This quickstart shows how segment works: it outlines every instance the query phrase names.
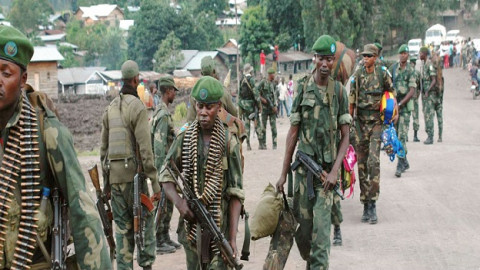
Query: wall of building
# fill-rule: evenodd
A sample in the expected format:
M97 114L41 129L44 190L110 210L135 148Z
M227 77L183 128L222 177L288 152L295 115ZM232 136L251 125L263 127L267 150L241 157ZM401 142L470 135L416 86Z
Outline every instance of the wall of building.
M58 79L57 62L34 62L29 64L27 69L28 75L27 83L31 85L35 90L39 90L46 93L50 98L54 99L58 99Z

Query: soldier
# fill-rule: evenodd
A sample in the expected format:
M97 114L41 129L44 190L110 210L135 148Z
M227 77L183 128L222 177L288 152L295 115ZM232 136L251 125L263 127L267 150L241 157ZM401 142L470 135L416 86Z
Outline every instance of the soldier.
M374 44L378 49L378 56L376 61L376 65L385 66L386 68L390 68L395 62L396 61L388 60L384 59L383 54L382 56L383 47L379 42L375 42Z
M392 76L393 86L397 94L398 110L398 120L396 123L396 131L397 129L399 139L402 143L405 150L405 158L398 157L397 168L395 174L396 177L401 177L401 175L405 170L409 169L409 164L407 158L407 150L406 141L407 141L411 110L413 110L413 101L410 101L412 96L413 96L416 88L416 77L414 71L408 63L409 51L407 44L402 44L398 50L399 56L399 61L390 67L389 71Z
M333 38L327 35L322 35L314 44L312 50L315 51L316 67L314 74L299 81L298 94L294 100L290 119L291 125L287 135L286 149L281 176L277 183L277 190L283 192L287 174L290 170L293 155L298 139L299 143L298 150L306 154L324 168L322 179L314 179L313 188L314 198L310 199L306 194L310 192L307 182L307 169L303 165L298 168L295 175L295 183L299 187L295 188L293 209L295 217L299 224L295 237L298 246L303 259L307 261L307 269L329 269L329 259L331 224L331 212L333 201L333 189L339 179L338 173L349 142L349 129L352 119L348 111L348 97L347 92L343 85L329 76L335 59L336 44ZM338 129L340 130L341 140L338 136Z
M267 70L268 75L267 79L262 80L257 87L257 91L258 91L260 95L260 99L263 107L261 116L262 118L262 125L263 129L262 136L259 136L260 143L259 148L261 150L266 150L266 135L267 119L269 119L272 135L273 149L277 149L277 132L276 125L277 103L277 96L275 92L275 85L274 81L275 77L275 71L272 67Z
M172 118L170 113L168 107L174 100L178 90L171 75L160 79L159 84L162 101L157 108L153 115L151 131L153 150L156 168L160 169L164 161L170 147L175 137L175 132ZM181 245L171 239L169 234L170 226L173 210L173 204L167 199L164 207L166 210L162 212L159 229L156 233L157 244L156 249L158 254L172 253L181 248Z
M428 53L429 53L428 48L422 47L420 50L420 59L422 60L421 73L421 80L423 92L422 93L422 101L426 132L429 137L424 142L425 145L433 144L434 128L434 118L436 112L438 123L438 129L439 133L438 138L438 142L442 142L443 121L442 112L443 93L440 87L441 83L438 82L437 68L432 61L427 59Z
M420 142L419 137L418 139L419 121L419 104L418 99L420 96L421 90L420 79L421 75L419 71L415 69L417 58L413 56L410 60L411 65L415 73L416 84L416 88L412 100L413 98L414 105L414 109L412 113L413 118L413 122L414 136L413 141L416 142Z
M201 72L202 76L209 76L213 77L218 80L218 74L216 73L215 64L214 60L209 56L205 56L201 61ZM232 101L231 93L224 87L224 93L221 99L222 104L229 114L235 117L238 117L238 113L236 108ZM194 122L196 115L196 102L194 98L190 98L190 106L187 112L187 122Z
M380 103L384 91L394 91L391 79L385 67L375 65L378 54L378 48L373 44L366 44L362 53L364 65L357 70L353 77L349 99L350 105L350 114L354 116L354 120L356 135L356 150L358 161L358 170L361 190L360 199L364 209L361 221L376 224L378 220L376 213L376 201L379 197L380 171L380 161L379 156L380 152L382 129L382 121L380 115Z
M154 164L149 126L146 109L137 94L136 89L139 83L139 71L137 63L128 59L121 67L123 86L120 92L120 96L115 98L106 109L103 115L102 137L102 143L100 151L102 164L104 164L104 174L109 174L112 196L112 204L113 214L116 226L116 237L117 269L133 269L134 238L133 225L133 205L134 189L133 180L139 166L143 168L143 172L151 181L153 192L153 197L155 201L160 199L160 187L157 177L157 171ZM144 250L137 250L138 257L137 262L144 270L151 269L155 259L155 234L153 224L153 214L146 214L145 221ZM141 184L143 194L148 194L147 182ZM139 152L140 158L135 154Z
M251 65L247 63L244 67L243 72L243 76L241 80L240 86L238 106L239 106L239 112L241 119L245 124L247 144L247 150L251 150L250 139L250 132L251 120L254 124L255 131L259 140L259 146L261 142L263 134L263 128L259 116L262 111L262 108L259 94L255 85L255 81L252 75L253 69Z
M67 207L68 215L60 218L72 217L71 221L59 219L60 223L70 224L70 228L65 228L65 234L70 229L73 239L76 261L71 262L72 256L67 259L67 269L77 269L77 265L82 269L112 269L108 250L99 215L85 185L85 180L74 149L72 137L66 127L62 125L47 104L46 95L40 92L26 91L27 67L33 55L34 48L25 35L13 27L0 25L0 181L2 185L0 195L0 269L51 269L51 259L59 259L58 254L51 254L44 246L50 247L55 232L50 230L53 226L52 209L61 209L64 201ZM43 196L48 199L40 204L41 188L44 188ZM54 195L48 197L48 192L46 188L50 189Z
M169 167L172 161L182 170L188 185L197 194L198 198L210 212L217 224L228 240L233 250L233 254L237 255L236 237L239 217L245 196L243 188L240 147L239 140L235 133L230 133L227 125L219 119L218 114L221 109L222 105L220 100L223 94L223 88L220 82L209 76L205 76L198 80L193 89L191 95L196 101L197 119L178 135L168 153L164 165ZM212 250L212 245L195 225L195 218L185 199L181 198L177 193L175 181L164 166L161 171L160 180L167 196L174 204L180 213L181 219L179 226L179 240L183 245L186 253L187 269L191 270L210 269L227 269L226 264L217 250ZM201 253L197 248L197 239L203 239ZM198 256L202 253L202 259Z

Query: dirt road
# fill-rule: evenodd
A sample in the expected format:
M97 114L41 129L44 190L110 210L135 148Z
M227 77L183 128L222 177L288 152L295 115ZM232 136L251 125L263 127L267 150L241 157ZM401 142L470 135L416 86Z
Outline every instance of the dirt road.
M360 219L363 208L359 201L359 188L357 183L354 197L342 202L344 221L342 225L343 247L332 247L330 257L330 269L471 269L480 270L480 232L480 201L477 196L480 194L478 162L480 150L480 100L474 102L469 91L470 84L468 80L467 72L460 69L449 69L444 71L446 86L444 105L444 128L443 143L436 143L438 128L435 122L435 143L429 146L412 142L413 132L410 127L410 140L408 144L410 169L399 178L394 177L396 163L391 163L386 155L382 153L381 162L381 194L377 205L378 225L361 224ZM289 124L287 118L277 121L279 146L277 150L271 150L271 134L267 133L268 151L257 151L257 141L253 139L253 151L245 151L245 167L244 186L247 194L246 209L252 214L262 192L268 182L275 183L279 176L283 159L285 139ZM250 261L244 263L244 269L261 269L268 250L269 238L252 242ZM158 256L153 269L185 270L185 255L182 249L173 254ZM294 245L285 269L305 269L305 264ZM242 221L236 245L241 248L244 230ZM426 140L422 113L421 122L420 140ZM92 163L99 158L82 158L82 164ZM176 222L172 221L171 236L175 239ZM175 210L173 221L178 219L178 214Z

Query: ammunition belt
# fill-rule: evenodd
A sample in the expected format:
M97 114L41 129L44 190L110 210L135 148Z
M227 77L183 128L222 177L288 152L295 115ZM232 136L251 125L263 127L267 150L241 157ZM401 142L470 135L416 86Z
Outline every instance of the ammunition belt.
M186 178L196 195L206 207L208 211L212 214L212 217L219 228L221 228L221 205L222 193L223 171L222 161L225 150L225 129L221 120L217 116L212 133L206 164L205 181L203 191L199 191L197 165L198 167L198 151L197 147L199 130L199 126L198 121L194 121L185 134L182 150L182 167ZM187 239L196 245L197 233L197 226L186 221ZM218 249L212 241L211 250L215 253L219 253Z
M19 119L16 125L10 128L4 155L0 169L0 256L4 257L5 233L7 226L9 205L15 196L14 191L16 187L20 187L21 191L21 209L19 231L12 263L11 269L29 269L36 246L36 220L35 216L38 212L40 196L40 169L38 141L37 116L35 110L29 102L27 97L23 94L23 102ZM21 179L20 185L17 185L17 178Z

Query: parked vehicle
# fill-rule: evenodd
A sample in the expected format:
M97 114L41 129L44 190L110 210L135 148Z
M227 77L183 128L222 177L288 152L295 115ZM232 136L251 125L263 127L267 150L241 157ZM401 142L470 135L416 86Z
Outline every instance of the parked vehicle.
M407 46L408 44L409 52L410 56L418 56L420 48L421 48L422 44L422 39L411 39L410 41L409 39Z
M446 36L446 29L443 25L437 24L436 24L427 29L425 36L425 44L428 45L433 43L434 46L438 46L442 43L441 42L445 40Z
M446 35L446 41L452 41L456 43L460 42L465 38L461 36L460 35L460 31L458 30L449 30Z

